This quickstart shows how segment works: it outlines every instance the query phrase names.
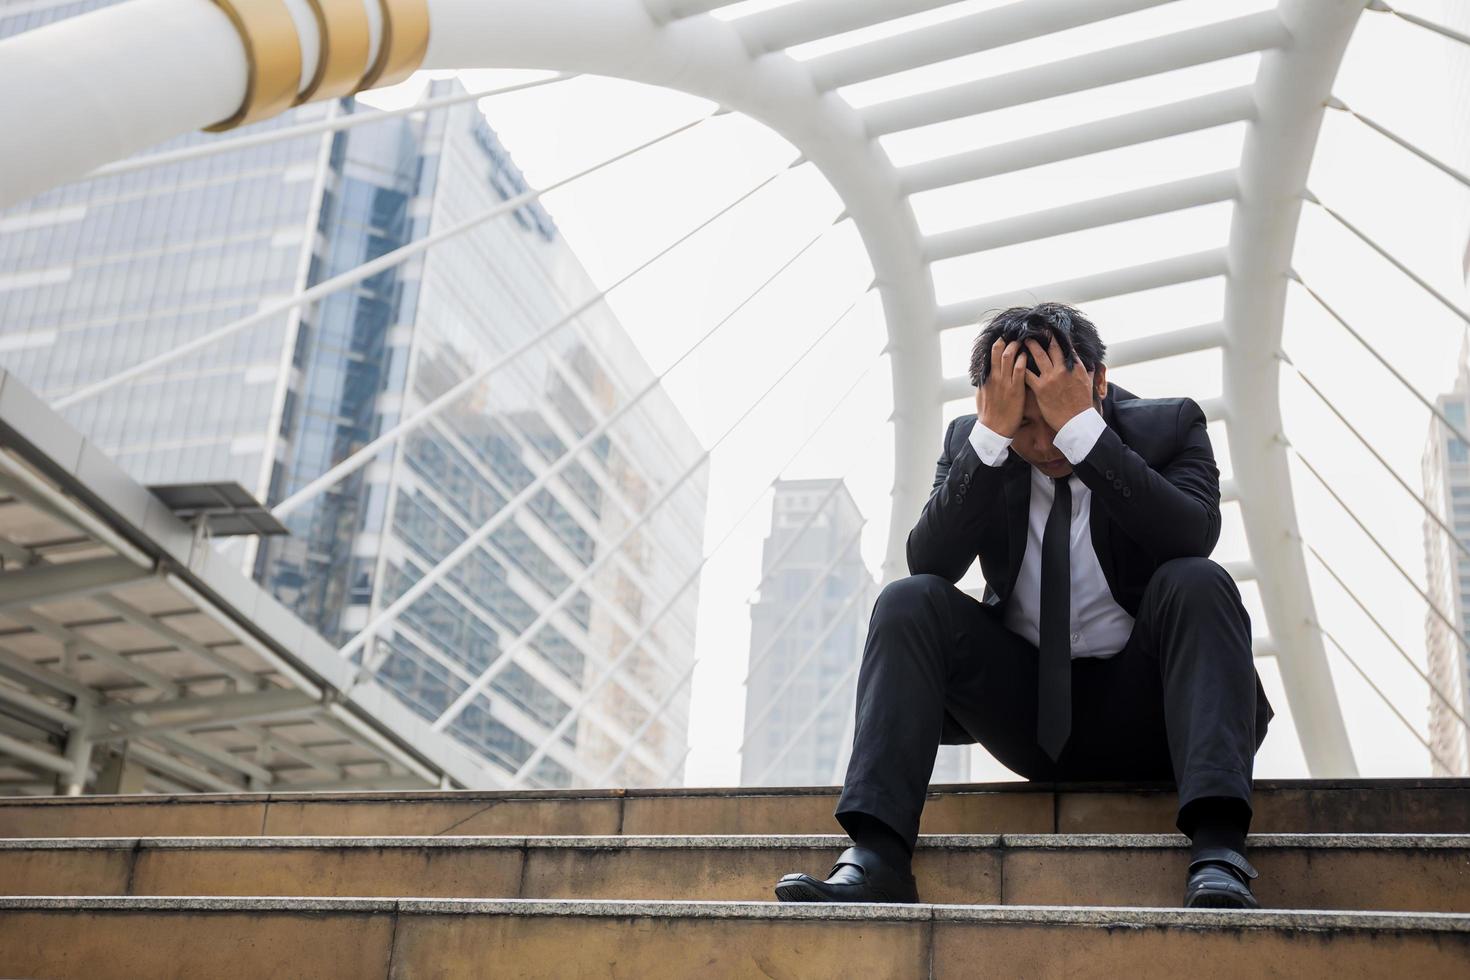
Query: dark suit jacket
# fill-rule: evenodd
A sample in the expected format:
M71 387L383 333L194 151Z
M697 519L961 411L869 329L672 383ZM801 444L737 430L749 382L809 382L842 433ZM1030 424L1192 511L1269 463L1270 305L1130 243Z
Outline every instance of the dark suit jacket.
M1142 399L1110 383L1101 410L1107 426L1086 458L1074 466L1074 474L1091 490L1090 517L1092 543L1115 601L1135 617L1145 588L1156 567L1169 558L1210 555L1220 535L1219 477L1202 410L1191 398ZM968 440L977 416L970 414L951 421L939 460L933 491L907 541L907 559L911 574L935 574L955 583L978 556L986 583L984 602L1002 607L1015 584L1027 539L1032 467L1013 451L999 468L983 464Z

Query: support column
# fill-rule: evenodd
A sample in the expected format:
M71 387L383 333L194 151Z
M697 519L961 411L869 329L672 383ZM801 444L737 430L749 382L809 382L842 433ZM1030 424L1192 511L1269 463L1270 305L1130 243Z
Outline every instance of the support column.
M71 769L69 774L58 776L57 783L57 791L60 795L79 796L85 792L94 744L90 736L90 712L85 705L77 704L73 710L83 719L83 723L72 729L69 733L65 748L65 758Z
M1363 0L1282 0L1278 12L1292 36L1292 44L1263 52L1256 85L1258 116L1247 132L1240 169L1240 191L1231 230L1225 312L1228 338L1224 348L1224 401L1228 405L1233 474L1266 617L1301 745L1313 778L1356 777L1357 771L1324 649L1304 560L1284 442L1279 400L1281 344L1286 295L1306 178L1314 155L1324 109L1345 50L1364 5Z

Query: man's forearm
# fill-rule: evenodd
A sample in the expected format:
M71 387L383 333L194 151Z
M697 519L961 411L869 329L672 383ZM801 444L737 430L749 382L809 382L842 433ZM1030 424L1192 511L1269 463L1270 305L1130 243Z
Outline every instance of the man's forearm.
M1207 557L1219 539L1220 527L1218 472L1209 443L1203 414L1195 403L1188 400L1181 406L1179 420L1182 449L1163 472L1154 469L1103 423L1086 451L1073 458L1077 446L1065 446L1059 432L1057 443L1073 464L1075 473L1097 496L1108 517L1120 525L1127 535L1161 560L1176 557Z
M906 555L910 574L934 574L956 583L976 558L978 542L986 521L1003 521L1001 462L1006 458L1007 445L986 444L983 434L968 441L952 461L945 457L940 462L940 474L919 518L907 539ZM988 466L974 447L978 441L987 448L987 457L996 460Z

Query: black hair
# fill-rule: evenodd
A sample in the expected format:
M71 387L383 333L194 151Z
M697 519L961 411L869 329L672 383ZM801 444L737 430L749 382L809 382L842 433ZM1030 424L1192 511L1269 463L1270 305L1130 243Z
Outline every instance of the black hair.
M1020 352L1032 373L1039 374L1039 369L1024 345L1025 340L1034 339L1045 349L1054 336L1064 356L1064 363L1069 370L1078 357L1088 371L1095 371L1098 365L1105 363L1106 348L1094 325L1078 309L1059 303L1044 303L1029 307L1012 307L996 314L985 324L972 349L969 374L971 383L977 387L983 385L991 370L991 349L998 337L1006 342L1020 340L1024 343Z

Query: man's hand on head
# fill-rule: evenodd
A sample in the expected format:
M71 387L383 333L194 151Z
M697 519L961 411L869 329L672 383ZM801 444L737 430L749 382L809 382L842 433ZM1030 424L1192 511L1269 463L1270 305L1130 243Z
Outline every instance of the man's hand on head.
M1009 438L1013 437L1019 427L1024 410L1026 385L1022 377L1027 374L1026 361L1020 354L1020 341L1005 342L998 337L991 348L990 370L985 382L977 389L976 412L980 423L999 435Z
M1052 429L1058 431L1069 421L1083 412L1093 409L1093 376L1075 355L1069 369L1057 340L1053 335L1046 350L1035 339L1028 339L1025 343L1040 371L1037 375L1023 369L1024 383L1034 392L1044 421Z

